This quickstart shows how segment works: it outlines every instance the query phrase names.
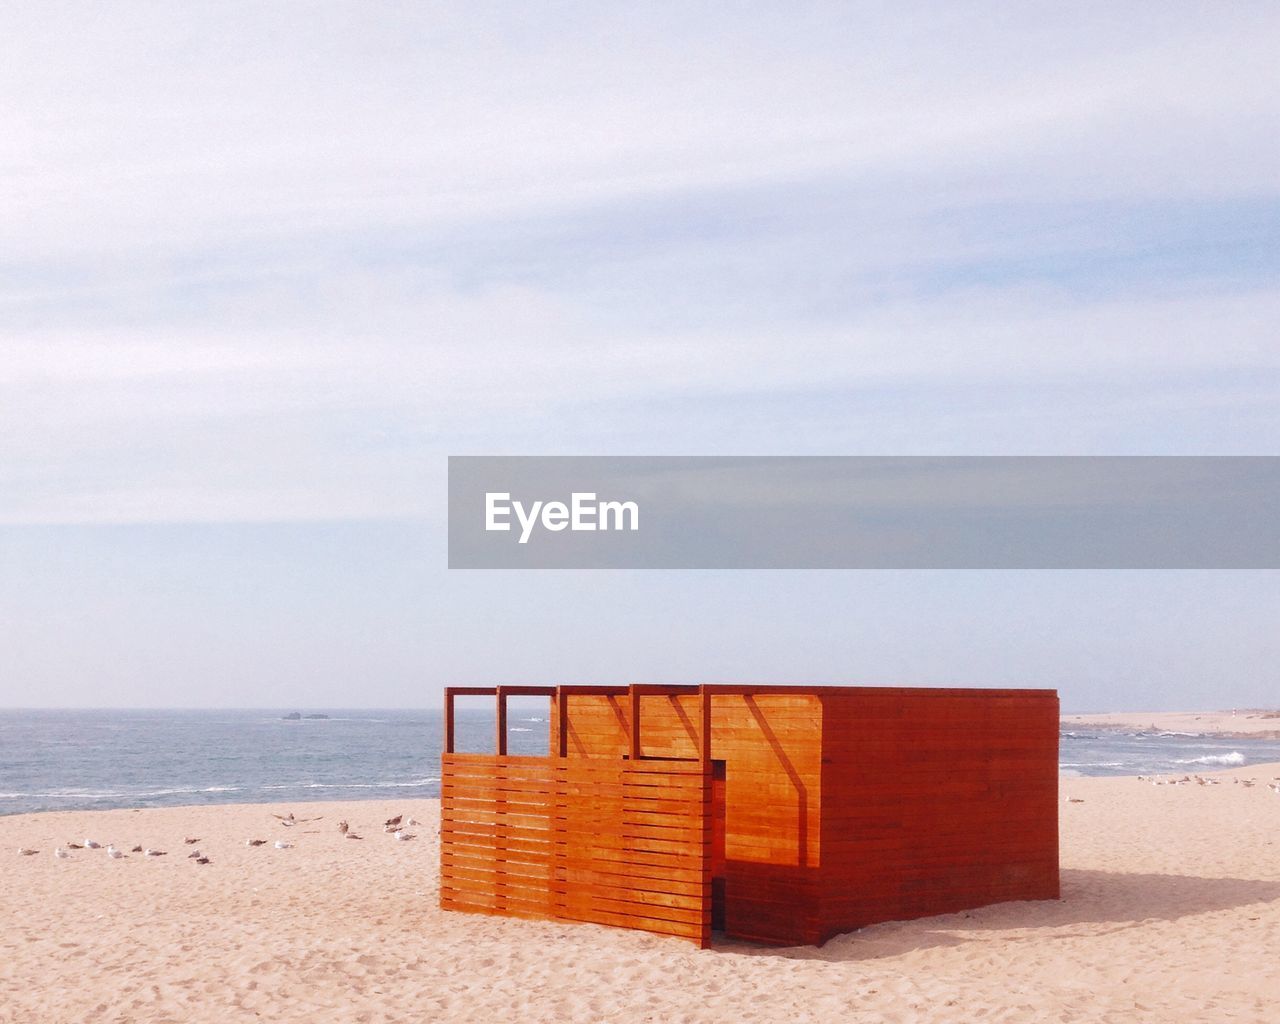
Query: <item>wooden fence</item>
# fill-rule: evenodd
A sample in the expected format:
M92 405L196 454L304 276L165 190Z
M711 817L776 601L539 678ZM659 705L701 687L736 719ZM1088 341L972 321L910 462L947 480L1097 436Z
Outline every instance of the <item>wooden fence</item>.
M440 901L444 909L621 926L690 938L704 948L709 945L712 907L712 772L707 760L625 760L446 753L443 757Z

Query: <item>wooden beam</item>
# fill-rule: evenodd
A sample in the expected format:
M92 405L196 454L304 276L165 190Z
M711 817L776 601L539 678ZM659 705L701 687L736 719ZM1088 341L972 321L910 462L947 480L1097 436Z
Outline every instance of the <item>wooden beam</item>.
M641 759L640 720L640 692L634 684L628 688L629 702L629 757L632 762L637 762Z
M699 755L705 770L710 770L712 738L711 713L711 695L705 686L698 686L700 701L701 721L700 732L700 744Z
M505 756L507 752L507 699L508 687L499 686L495 688L496 704L496 745L495 749L498 756Z
M556 688L555 700L556 704L556 733L557 745L556 756L563 758L567 756L567 742L568 720L567 705L568 693L565 687L561 686Z
M629 692L627 686L594 685L570 684L557 687L558 691L571 694L605 696L620 696L625 695Z
M454 754L455 737L454 722L454 700L455 692L453 688L446 688L444 698L444 754Z

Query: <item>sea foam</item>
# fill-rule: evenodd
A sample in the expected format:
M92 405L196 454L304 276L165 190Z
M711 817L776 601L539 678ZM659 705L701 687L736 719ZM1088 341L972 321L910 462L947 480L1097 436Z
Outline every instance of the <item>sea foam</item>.
M1236 751L1223 755L1211 755L1185 760L1176 761L1180 764L1190 764L1234 766L1246 764L1246 757L1241 753Z

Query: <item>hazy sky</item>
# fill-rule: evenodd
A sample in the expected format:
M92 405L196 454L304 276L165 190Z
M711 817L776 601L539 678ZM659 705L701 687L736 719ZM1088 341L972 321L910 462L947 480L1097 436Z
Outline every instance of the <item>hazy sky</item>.
M0 7L0 705L433 705L446 682L804 681L1057 686L1070 710L1280 704L1280 573L448 573L442 528L447 454L1280 454L1280 9L1274 3L924 4L152 4Z

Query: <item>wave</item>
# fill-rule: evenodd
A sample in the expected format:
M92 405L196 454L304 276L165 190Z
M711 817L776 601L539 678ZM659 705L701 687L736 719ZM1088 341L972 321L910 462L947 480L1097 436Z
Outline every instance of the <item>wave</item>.
M40 798L66 799L70 798L88 800L116 799L121 797L138 795L136 793L127 791L103 791L73 788L69 789L57 789L26 794L26 796Z
M1178 764L1193 764L1235 766L1246 764L1246 758L1242 753L1235 751L1224 755L1212 755L1177 761Z
M161 796L206 793L240 792L242 787L232 786L212 786L199 788L173 788L154 790L137 791L134 795L141 797L157 797Z
M1102 767L1117 768L1130 766L1131 762L1104 762L1091 761L1087 762L1060 762L1059 769L1068 768L1095 768Z
M150 798L174 795L209 793L240 792L242 787L228 786L182 788L115 790L103 791L78 788L66 788L43 791L0 793L0 799L16 799L20 798L100 800L126 798Z
M337 783L305 782L277 785L267 785L260 788L265 791L289 791L309 789L370 789L393 788L418 788L440 783L440 777L429 777L423 779L408 781L383 781L372 783Z

